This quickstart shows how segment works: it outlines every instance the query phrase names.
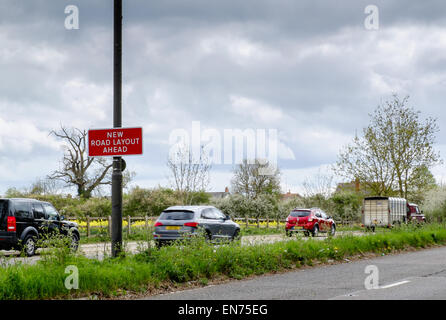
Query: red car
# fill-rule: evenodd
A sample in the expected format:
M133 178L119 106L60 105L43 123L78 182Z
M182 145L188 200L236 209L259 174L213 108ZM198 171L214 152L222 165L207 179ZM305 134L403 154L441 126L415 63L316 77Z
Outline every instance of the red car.
M334 220L323 211L318 208L313 208L309 209L294 209L287 218L285 227L287 236L291 236L295 232L303 232L307 237L311 233L313 237L318 235L320 231L321 232L329 233L330 235L334 235L336 231L336 226Z

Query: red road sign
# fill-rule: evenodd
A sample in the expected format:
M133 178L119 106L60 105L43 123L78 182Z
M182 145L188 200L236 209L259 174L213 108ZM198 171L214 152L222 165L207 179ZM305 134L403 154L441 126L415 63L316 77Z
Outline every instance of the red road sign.
M142 155L143 153L142 128L115 128L111 129L93 129L88 131L88 155L91 157L97 157L135 155Z

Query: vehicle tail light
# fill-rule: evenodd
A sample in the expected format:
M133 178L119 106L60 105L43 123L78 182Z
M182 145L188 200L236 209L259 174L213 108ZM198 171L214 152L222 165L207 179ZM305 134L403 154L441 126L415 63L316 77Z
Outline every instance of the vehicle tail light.
M196 227L198 226L198 222L188 222L183 224L185 225L183 226Z
M8 216L7 219L7 231L10 232L16 232L16 218L12 216Z
M154 226L156 227L159 226L160 226L164 225L160 222L156 222Z

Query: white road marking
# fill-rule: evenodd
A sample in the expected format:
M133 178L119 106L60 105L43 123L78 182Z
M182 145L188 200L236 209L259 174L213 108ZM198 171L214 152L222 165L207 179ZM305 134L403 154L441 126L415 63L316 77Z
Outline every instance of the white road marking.
M402 281L391 284L384 286L380 286L379 289L385 289L396 286L404 284L410 282L409 280L405 280L403 281Z
M356 297L361 296L361 293L365 293L369 291L375 291L381 289L385 289L401 285L407 283L412 282L409 280L405 280L383 286L379 286L379 287L374 289L364 290L357 291L342 295L329 298L330 301L339 297Z

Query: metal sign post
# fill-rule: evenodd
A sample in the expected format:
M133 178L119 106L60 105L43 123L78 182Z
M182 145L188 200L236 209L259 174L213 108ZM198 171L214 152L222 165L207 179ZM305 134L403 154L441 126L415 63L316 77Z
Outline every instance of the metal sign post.
M122 0L114 0L114 95L113 118L113 124L114 128L118 128L122 127L122 18ZM111 237L112 244L111 253L112 257L116 257L119 256L122 250L122 178L121 157L113 157L112 188L112 214Z

